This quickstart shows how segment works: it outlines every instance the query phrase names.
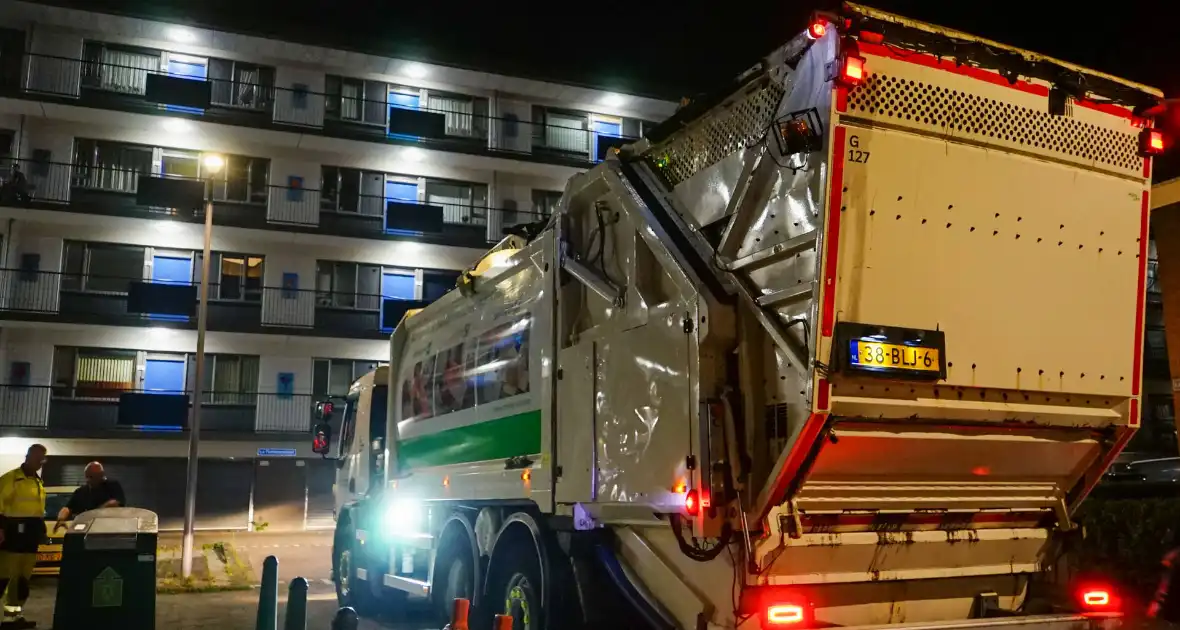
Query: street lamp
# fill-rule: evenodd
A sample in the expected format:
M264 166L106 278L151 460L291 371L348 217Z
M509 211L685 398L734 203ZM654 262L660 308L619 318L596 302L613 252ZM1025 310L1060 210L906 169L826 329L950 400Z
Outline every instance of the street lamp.
M186 487L182 555L182 576L187 579L192 574L198 463L199 453L200 419L204 390L205 339L207 326L207 309L209 289L212 229L213 223L212 186L210 186L204 209L204 228L203 251L199 301L195 364L194 393L191 417L189 424L189 444L186 477ZM224 166L224 158L215 154L203 157L203 173L208 176L216 175Z

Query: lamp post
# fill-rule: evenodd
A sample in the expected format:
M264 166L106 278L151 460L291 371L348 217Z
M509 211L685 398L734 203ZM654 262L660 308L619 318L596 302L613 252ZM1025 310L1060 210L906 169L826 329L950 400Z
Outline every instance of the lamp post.
M182 543L182 577L189 578L192 573L196 497L200 431L200 421L204 389L205 340L207 325L207 310L210 274L211 244L213 221L212 186L210 186L204 209L204 231L202 265L200 280L195 364L194 393L189 429L189 443L186 476L186 487L183 538ZM224 159L217 155L206 155L203 160L203 170L206 175L214 175L224 167Z

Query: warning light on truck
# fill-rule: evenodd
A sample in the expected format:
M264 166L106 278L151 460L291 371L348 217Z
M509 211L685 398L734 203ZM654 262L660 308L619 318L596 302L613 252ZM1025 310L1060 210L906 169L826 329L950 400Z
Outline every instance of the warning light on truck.
M1106 613L1119 612L1119 602L1116 594L1109 588L1099 585L1091 585L1079 589L1077 593L1078 601L1083 612L1090 613Z
M826 21L819 19L812 21L809 26L807 32L808 37L813 40L817 40L820 39L826 35L828 26Z
M784 626L800 624L805 620L805 611L804 607L798 604L772 604L767 607L765 619L767 626Z
M865 76L865 59L859 56L848 54L843 57L841 61L841 70L839 79L842 84L849 87L853 87L860 84L863 80Z
M694 489L686 493L684 501L685 510L690 516L694 516L698 515L700 507L699 495L698 490Z
M1166 141L1163 132L1157 129L1147 128L1140 131L1139 142L1139 153L1141 157L1148 157L1162 154L1166 148Z

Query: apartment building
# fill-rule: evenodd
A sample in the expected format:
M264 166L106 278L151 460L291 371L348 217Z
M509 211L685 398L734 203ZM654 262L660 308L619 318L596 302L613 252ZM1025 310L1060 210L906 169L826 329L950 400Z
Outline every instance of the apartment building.
M671 102L242 35L13 1L0 5L0 241L0 464L13 464L31 441L45 442L51 450L47 484L75 484L86 461L101 458L126 487L131 501L159 512L165 528L180 523L187 436L184 420L201 377L203 399L197 527L310 527L330 522L333 466L311 455L308 431L314 399L345 392L350 381L386 360L388 335L403 313L440 297L504 230L543 219L554 209L567 179L675 111ZM194 369L196 314L206 212L213 213L205 374Z
M1136 457L1177 456L1177 428L1175 416L1175 399L1180 391L1180 353L1170 356L1168 350L1169 338L1180 341L1180 242L1176 228L1180 225L1180 179L1168 179L1160 165L1153 165L1157 175L1150 197L1152 212L1147 271L1145 282L1146 296L1143 358L1144 362L1142 425L1129 446Z

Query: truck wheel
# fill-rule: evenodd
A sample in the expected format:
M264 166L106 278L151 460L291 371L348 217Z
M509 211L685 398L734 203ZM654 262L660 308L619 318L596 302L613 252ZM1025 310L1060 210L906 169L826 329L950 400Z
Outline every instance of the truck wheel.
M443 570L436 576L436 582L440 588L434 599L436 613L444 624L450 621L452 603L455 599L462 598L474 602L474 570L470 556L461 552L457 554L448 554L449 558L443 558L439 566Z
M358 581L357 574L357 569L361 559L358 553L358 546L355 539L355 532L350 528L339 535L334 545L334 554L333 565L335 569L335 583L338 605L342 607L348 606L353 608L362 615L373 613L374 604L370 589L370 585L364 581Z
M506 614L513 618L513 630L542 630L543 626L541 563L531 542L527 543L523 540L519 540L509 552L499 557L499 566L492 566L488 590L486 594L487 609L497 614Z

